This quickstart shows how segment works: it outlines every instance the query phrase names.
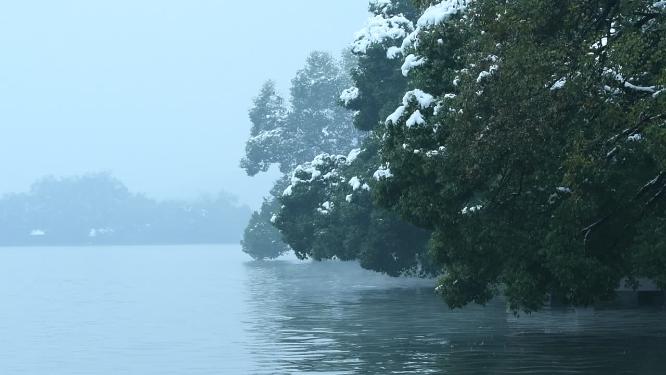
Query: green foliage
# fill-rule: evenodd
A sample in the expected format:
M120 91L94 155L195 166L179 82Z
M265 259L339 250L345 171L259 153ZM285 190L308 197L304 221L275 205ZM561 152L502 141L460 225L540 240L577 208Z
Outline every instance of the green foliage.
M402 74L400 59L387 60L388 50L399 46L403 37L413 30L412 20L416 12L408 1L371 2L370 9L374 16L369 27L392 27L393 31L385 33L381 30L362 32L351 47L356 59L351 71L352 88L342 93L339 100L348 109L355 111L354 124L358 129L371 132L359 149L354 150L349 157L328 153L318 155L313 161L299 165L292 174L291 183L280 199L283 205L275 223L298 257L319 260L327 259L358 260L362 267L395 276L406 275L426 276L438 274L439 269L432 261L425 247L431 233L399 219L396 213L377 206L373 200L374 173L379 163L379 145L384 131L383 120L393 109L393 102L401 98L408 82Z
M334 132L335 144L326 141L329 125L307 136L291 136L301 142L288 152L292 159L283 163L292 174L274 222L299 257L318 259L358 259L364 267L396 275L408 273L427 274L442 272L438 289L452 307L486 302L502 292L513 310L539 310L549 295L578 306L610 298L621 281L650 277L663 287L666 283L666 248L664 240L666 217L666 7L650 0L628 2L572 0L557 1L433 0L421 1L371 1L372 18L351 46L358 62L351 74L352 88L344 91L339 101L355 112L354 126L369 132L356 159L342 156L351 133ZM290 120L295 128L304 129L307 123L323 123L316 115L337 99L333 86L318 89L323 73L336 71L324 56L312 55L310 65L293 81L294 115Z
M321 154L312 162L301 165L294 171L291 183L281 198L282 206L275 223L299 258L353 260L358 260L362 267L395 276L408 275L427 276L437 272L425 251L425 245L429 237L429 232L417 228L399 219L397 215L373 204L370 185L372 181L370 168L378 161L377 149L372 147L376 140L368 139L364 144L365 150L357 156L347 157Z
M402 62L398 59L387 59L387 51L392 47L399 47L402 42L401 38L387 38L379 42L372 43L368 48L361 48L351 49L357 58L357 65L350 70L353 84L359 93L357 97L342 103L347 109L355 111L354 126L359 129L365 131L376 130L377 126L394 110L394 103L405 90L407 83L406 78L402 76L401 69ZM381 3L381 6L371 3L370 10L373 14L386 20L396 17L403 17L410 22L404 26L405 34L414 30L411 23L416 15L416 11L409 1L401 0L388 3Z
M271 220L274 212L278 211L279 203L275 198L271 199L265 199L259 212L254 212L246 229L241 243L243 251L257 260L274 259L288 252L291 249L282 241L281 236L277 229L272 225Z
M663 245L659 237L664 221L663 181L665 108L664 89L664 9L655 9L650 1L622 2L557 1L505 2L476 0L465 11L451 16L447 21L421 29L414 44L404 52L423 58L425 63L410 72L410 85L432 95L432 106L409 98L389 126L380 151L393 176L377 186L379 203L421 226L435 231L429 247L446 271L439 288L451 306L458 307L471 302L484 303L502 291L514 309L532 310L540 308L549 293L578 306L611 297L622 278L651 277L661 281L666 268L649 267L662 259Z

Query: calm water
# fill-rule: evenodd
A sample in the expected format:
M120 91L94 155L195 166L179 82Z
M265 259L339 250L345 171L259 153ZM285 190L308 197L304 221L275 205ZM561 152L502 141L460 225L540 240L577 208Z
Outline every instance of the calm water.
M314 264L289 261L258 263L248 261L236 246L197 246L193 247L60 248L0 249L0 374L63 375L272 374L666 374L666 314L663 310L553 311L518 318L506 313L501 303L451 312L432 292L432 286L428 281L391 279L363 271L353 264Z

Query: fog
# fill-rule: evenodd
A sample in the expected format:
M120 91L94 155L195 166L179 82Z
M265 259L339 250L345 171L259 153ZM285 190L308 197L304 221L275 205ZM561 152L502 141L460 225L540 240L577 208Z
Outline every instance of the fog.
M666 131L666 1L342 0L21 0L0 2L0 299L0 374L68 375L353 374L666 374Z
M102 171L112 173L131 189L159 199L184 198L225 190L239 197L241 202L256 208L278 174L264 174L251 179L238 166L250 128L247 111L264 80L272 78L285 93L290 80L312 50L326 50L335 54L348 45L354 32L365 22L367 2L355 0L318 0L260 1L249 8L245 2L193 0L187 1L151 0L135 1L125 0L103 1L66 0L56 2L34 1L4 2L0 4L0 157L0 194L26 191L32 182L45 175L71 175Z

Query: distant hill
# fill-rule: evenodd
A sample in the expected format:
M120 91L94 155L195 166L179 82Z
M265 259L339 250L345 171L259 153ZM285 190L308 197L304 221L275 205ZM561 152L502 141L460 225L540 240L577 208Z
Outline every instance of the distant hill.
M114 245L212 243L238 243L251 214L249 207L238 205L233 198L225 194L189 202L183 201L156 201L141 194L131 193L123 183L106 173L64 178L48 177L35 182L28 193L6 195L0 199L0 246L47 245Z

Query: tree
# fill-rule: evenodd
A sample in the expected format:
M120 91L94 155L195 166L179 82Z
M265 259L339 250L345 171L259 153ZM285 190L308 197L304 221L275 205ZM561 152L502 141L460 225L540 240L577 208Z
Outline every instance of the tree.
M267 81L262 87L259 94L255 99L253 107L249 110L249 115L252 125L250 137L246 144L246 155L241 161L241 167L246 170L248 175L253 176L260 172L266 172L271 164L279 164L281 169L289 167L283 164L286 157L285 153L290 147L284 147L284 143L289 141L283 135L286 130L287 110L283 98L277 93L274 81Z
M413 15L415 10L406 1L390 2L371 2L370 10L373 14L364 29L357 33L351 50L355 57L351 70L352 87L343 91L340 96L340 103L348 109L355 111L354 126L369 133L359 148L354 150L347 156L325 153L316 156L313 161L299 165L292 174L291 183L280 199L283 204L274 222L299 258L357 260L365 268L397 276L408 274L424 276L438 273L427 255L425 245L430 233L402 221L395 213L374 205L372 192L373 174L379 162L379 144L384 132L378 118L388 115L391 102L402 94L407 82L401 71L401 61L387 59L388 50L400 45L402 39L413 30L413 24L404 14Z
M265 199L260 210L253 213L247 226L244 233L243 240L241 243L243 251L257 260L274 259L289 252L290 247L284 243L278 230L272 225L273 217L273 212L277 212L279 208L279 201L274 198L269 199Z
M340 98L345 107L356 112L353 124L359 129L367 131L376 130L377 125L394 109L392 103L396 100L396 96L405 91L407 80L401 74L401 61L395 58L394 52L401 45L404 38L414 30L413 20L416 15L416 10L408 0L396 0L392 1L370 1L370 10L372 15L363 29L356 33L351 49L358 59L358 64L350 71L354 86L346 90Z
M305 67L298 71L291 83L289 106L288 110L283 98L277 93L274 82L269 81L264 84L249 113L252 124L251 135L246 145L246 154L240 164L250 176L266 171L272 164L277 164L283 173L291 172L297 165L310 160L320 152L336 152L342 149L349 148L358 143L358 134L351 125L351 115L337 104L337 98L349 80L346 73L340 69L341 62L334 60L330 54L323 52L314 52L307 58ZM344 144L339 143L344 139Z
M368 168L375 164L378 155L369 137L364 143L365 150L355 149L347 156L320 154L311 162L300 165L293 173L288 186L280 198L282 206L274 222L297 256L302 259L322 260L327 259L358 260L362 267L394 276L408 275L425 276L436 274L436 269L424 249L430 233L403 221L394 213L374 205L372 198L372 176Z
M276 92L273 82L265 84L250 111L250 118L253 124L250 138L246 147L246 156L240 163L250 176L267 169L276 163L285 176L300 164L312 159L318 154L324 152L334 153L346 152L359 143L359 134L352 126L350 113L336 104L339 94L349 81L348 75L339 66L350 59L339 61L333 59L331 55L323 52L314 52L307 58L305 67L298 71L291 83L289 106L288 111L283 100ZM278 242L279 234L270 221L280 207L277 198L286 187L284 178L276 183L270 197L266 198L259 212L255 213L245 233L243 244L243 251L258 259L274 258L284 253L288 247L282 242Z
M649 0L627 2L574 0L552 1L439 0L414 1L415 8L404 1L370 0L373 16L351 46L359 65L352 72L353 87L343 91L339 101L355 112L355 126L370 132L360 149L345 157L346 152L312 148L299 151L290 182L281 197L282 206L274 221L299 257L357 259L366 267L398 276L409 269L443 271L438 288L452 308L473 302L484 303L502 292L513 310L538 310L550 295L577 306L611 298L622 279L635 286L639 277L649 277L666 288L666 201L666 61L665 4ZM407 247L400 238L429 238L428 253L413 239ZM389 243L383 250L377 238Z
M320 153L344 153L359 145L359 134L352 125L351 114L339 106L337 102L341 92L348 82L348 74L340 69L340 62L336 61L330 54L322 52L313 52L307 59L305 67L297 72L296 77L292 80L291 91L291 105L292 109L289 116L290 137L296 140L290 153L292 170L298 165L311 160Z
M560 1L512 2L450 0L424 3L414 32L405 38L399 52L404 56L403 71L411 79L402 103L387 119L387 132L381 147L385 177L377 187L380 205L397 211L407 220L434 232L429 246L446 272L438 288L454 308L472 302L484 303L502 291L513 309L533 310L541 307L549 293L578 306L609 298L623 278L652 277L663 284L663 268L648 266L664 260L663 242L656 236L664 230L664 139L665 101L664 6L651 1L621 2Z

